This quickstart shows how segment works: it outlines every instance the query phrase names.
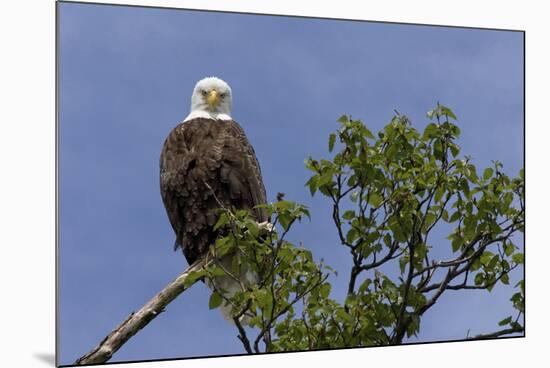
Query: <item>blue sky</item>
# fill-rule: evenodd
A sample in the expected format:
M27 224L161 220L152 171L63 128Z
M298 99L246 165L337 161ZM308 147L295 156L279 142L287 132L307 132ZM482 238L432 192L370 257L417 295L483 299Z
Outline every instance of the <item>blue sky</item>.
M60 8L60 138L60 362L67 365L92 348L133 310L137 310L187 266L184 256L172 251L174 237L163 207L158 188L158 159L165 136L188 114L191 90L198 79L215 74L228 82L233 90L233 117L241 123L254 147L261 165L269 200L274 200L277 192L285 192L287 198L310 206L313 220L297 226L290 239L300 241L337 270L345 270L349 264L348 253L338 245L326 200L310 196L304 184L309 178L302 161L309 155L326 156L327 135L337 127L336 119L345 112L363 120L375 132L390 121L394 108L409 116L419 130L426 124L425 112L439 101L455 110L463 133L459 144L478 166L488 166L493 158L502 161L506 172L514 176L523 165L523 34L512 32L280 17L61 3ZM209 292L201 283L187 291L162 314L120 349L111 361L153 359L243 353L234 328L224 321L219 311L208 311ZM510 290L499 286L492 293L476 292L447 294L423 318L419 341L455 339L496 329L498 321L511 313ZM344 294L345 272L334 281L333 297L339 298Z

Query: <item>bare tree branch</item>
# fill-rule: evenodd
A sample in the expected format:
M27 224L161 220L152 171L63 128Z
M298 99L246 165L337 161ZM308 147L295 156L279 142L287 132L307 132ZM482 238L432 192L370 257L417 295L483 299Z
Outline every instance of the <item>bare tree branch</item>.
M490 339L497 338L501 336L516 333L520 333L524 331L524 327L518 326L520 327L513 327L497 331L492 333L482 334L466 338L469 340L473 340Z
M76 365L99 364L108 361L116 351L134 335L162 312L167 305L188 288L184 283L193 272L203 269L211 263L212 259L203 258L196 261L148 302L142 308L136 312L132 312L125 320L103 339L96 347L86 354L78 359L74 364Z

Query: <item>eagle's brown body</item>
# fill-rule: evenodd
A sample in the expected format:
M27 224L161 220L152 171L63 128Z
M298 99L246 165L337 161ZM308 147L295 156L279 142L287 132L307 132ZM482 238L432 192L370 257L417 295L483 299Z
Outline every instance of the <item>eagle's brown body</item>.
M218 235L213 229L219 215L220 201L225 208L249 209L259 223L267 220L266 210L252 208L257 205L266 203L266 196L259 165L252 147L249 143L242 128L233 120L217 120L205 118L195 118L180 124L173 129L165 140L160 159L160 185L162 198L171 224L176 234L176 247L181 247L186 258L190 264L205 254Z

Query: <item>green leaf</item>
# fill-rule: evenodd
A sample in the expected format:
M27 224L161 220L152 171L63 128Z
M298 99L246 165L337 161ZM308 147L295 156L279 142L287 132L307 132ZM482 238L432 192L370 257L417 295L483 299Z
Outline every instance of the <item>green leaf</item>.
M218 220L214 226L214 230L216 230L226 225L230 220L228 213L224 212L219 216Z
M370 285L372 282L372 280L368 278L364 280L364 281L360 286L358 290L359 293L363 293L368 290Z
M332 151L334 147L336 136L334 133L331 133L329 136L329 152L333 152Z
M342 218L346 220L350 220L354 218L355 216L355 211L351 210L346 210L348 211L345 211L342 217Z
M460 216L460 212L458 211L457 211L453 213L450 218L449 221L451 223L456 221L459 220Z
M486 168L484 171L484 172L483 176L484 180L488 180L493 174L493 169L491 168Z
M398 144L390 144L385 151L385 153L386 157L390 160L393 160L398 150L399 149Z
M442 105L438 106L440 107L441 114L446 116L455 120L457 120L457 118L453 112L447 107Z
M332 182L333 174L332 170L328 170L321 174L321 175L317 183L319 187L323 186Z
M439 129L440 128L436 125L438 124L431 123L424 129L424 133L423 138L425 139L429 139L437 137Z
M512 255L515 249L514 245L510 242L508 242L504 244L504 252L506 256L508 256Z
M479 259L475 259L472 264L470 268L470 271L475 271L479 270L481 266L481 261L480 263Z
M251 235L255 238L257 238L259 234L259 228L257 223L253 221L248 221L246 224L246 226Z
M227 273L223 268L216 265L212 265L214 266L209 267L207 272L209 277L223 276L227 276Z
M325 284L322 284L319 290L319 294L325 299L328 298L329 295L331 290L331 284L327 283L323 283Z
M489 251L484 251L480 258L480 262L484 265L488 265L492 258L493 258L494 255L495 254Z
M259 289L254 291L254 296L257 301L259 307L263 309L264 310L268 310L272 305L271 297L269 293L264 289Z
M475 277L475 281L474 279L475 285L482 285L485 280L485 275L482 273L478 273Z
M378 240L379 240L381 234L377 231L372 231L368 233L365 240L366 240L367 243L372 243Z
M467 177L471 182L476 183L480 180L479 179L477 175L475 166L471 164L469 164L465 173Z
M509 277L507 273L506 273L502 275L500 280L503 284L508 285L509 285Z
M387 247L391 247L391 236L389 234L385 234L383 238L384 242L384 243Z
M338 308L340 309L336 310L336 316L338 317L344 322L350 325L353 323L353 317L349 314L342 308Z
M316 172L317 170L317 164L316 160L312 160L311 156L304 160L305 167L310 170Z
M522 253L517 253L512 256L513 263L514 262L518 264L523 264L524 262L524 254Z
M494 256L489 262L487 265L487 268L490 269L494 269L500 259L500 257L497 253L497 255L494 255Z
M505 259L503 259L501 263L501 265L504 271L508 271L510 270L510 266L507 260Z
M459 237L457 236L452 239L452 248L453 252L455 252L459 250L463 243L463 240Z
M280 201L275 203L275 205L278 209L283 210L289 210L295 207L296 205L296 203L292 201L286 200L282 200Z
M342 115L341 117L336 120L341 123L345 123L349 122L349 117L346 115Z
M512 320L512 316L510 316L502 320L498 323L499 326L503 326L509 324Z
M403 274L406 266L409 261L409 256L405 255L407 256L402 256L399 260L399 265L401 274Z
M407 238L402 229L401 226L395 216L390 219L388 224L393 234L394 239L399 242L403 242L407 240Z
M206 270L205 269L202 269L198 270L191 272L185 280L184 283L185 288L187 288L193 285L195 282L206 274Z
M309 185L310 192L312 196L314 195L318 187L319 176L317 175L315 175L311 177L306 184L308 187Z
M379 194L375 193L371 193L369 197L369 204L374 207L377 207L382 203L383 199Z
M435 195L434 198L435 202L440 202L440 201L444 194L446 188L441 186L435 191Z
M373 139L375 138L371 131L365 127L364 128L362 131L364 136L366 136L368 138Z
M346 241L351 244L352 243L359 237L359 233L358 232L355 228L351 228L348 232L346 236Z
M289 227L292 221L292 217L289 215L284 213L280 213L282 214L279 214L278 219L280 223L284 230L288 230Z
M476 215L470 215L464 219L464 232L465 238L469 239L468 240L472 239L474 235L476 230L477 220L475 216Z
M218 256L223 256L228 253L228 252L233 246L235 244L232 237L222 237L224 238L220 238L216 239L215 244L215 248Z
M460 150L460 148L455 144L450 142L449 147L453 156L454 157L455 157L459 154Z
M436 219L436 215L433 213L429 212L426 216L424 222L425 220L424 227L425 227L424 232L434 223Z
M218 292L213 292L210 297L209 302L209 309L214 309L220 306L223 300L223 299L220 294L216 293Z
M455 137L459 137L461 133L461 131L459 127L453 124L451 124L452 128L451 128L453 133Z
M414 314L410 316L411 318L411 322L407 328L407 337L414 335L416 336L418 331L419 331L420 325L420 318L418 315Z

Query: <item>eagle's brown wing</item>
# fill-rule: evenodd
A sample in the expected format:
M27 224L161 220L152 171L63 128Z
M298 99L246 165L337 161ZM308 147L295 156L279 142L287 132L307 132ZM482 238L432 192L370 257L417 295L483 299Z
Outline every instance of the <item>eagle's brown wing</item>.
M181 247L189 263L204 255L209 247L215 240L218 234L212 230L217 220L220 203L227 208L250 209L259 222L267 221L267 212L263 209L252 210L253 206L266 203L266 195L259 165L252 147L249 143L242 129L236 122L199 118L180 124L171 131L164 144L160 159L160 185L162 198L171 224L176 234L176 247Z

